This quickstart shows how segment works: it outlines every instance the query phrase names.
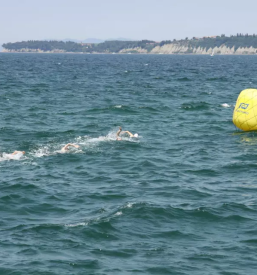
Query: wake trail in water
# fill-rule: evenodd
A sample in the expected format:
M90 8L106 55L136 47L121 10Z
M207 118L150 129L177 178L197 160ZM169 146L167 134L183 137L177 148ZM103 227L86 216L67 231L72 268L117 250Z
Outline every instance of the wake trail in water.
M117 141L116 132L118 131L114 130L112 130L105 136L100 136L96 138L90 138L89 136L79 137L76 139L76 143L80 145L89 146L95 145L96 146L101 143L105 142L110 142ZM120 136L122 137L122 140L130 142L140 142L140 136L137 136L137 138L133 138L124 136Z
M61 149L68 143L60 143L41 145L37 146L37 149L32 150L26 152L26 157L22 154L10 155L12 154L3 153L1 157L0 156L0 161L13 160L22 160L32 158L38 158L56 155L59 154L72 154L85 153L93 149L100 148L102 144L110 143L116 141L116 130L110 130L106 136L93 137L87 136L80 136L69 142L76 144L80 146L79 148L71 148L65 152ZM126 137L122 136L122 141L130 142L135 143L140 143L140 135L136 138Z

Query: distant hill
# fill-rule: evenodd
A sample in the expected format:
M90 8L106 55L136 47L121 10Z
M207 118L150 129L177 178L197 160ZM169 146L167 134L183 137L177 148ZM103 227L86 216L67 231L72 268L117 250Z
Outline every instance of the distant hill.
M96 38L89 38L82 40L68 38L60 40L61 41L67 42L70 41L77 43L96 43L94 44L102 43L106 41L130 41L133 39L121 38L110 38L105 40ZM47 39L50 40L55 40L53 39Z
M104 40L107 41L134 41L131 39L125 38L119 37L121 38L111 38Z
M72 39L68 39L68 38L66 39L60 40L66 42L70 41L78 43L97 43L95 44L99 43L103 43L104 41L105 40L94 38L89 38L82 40Z

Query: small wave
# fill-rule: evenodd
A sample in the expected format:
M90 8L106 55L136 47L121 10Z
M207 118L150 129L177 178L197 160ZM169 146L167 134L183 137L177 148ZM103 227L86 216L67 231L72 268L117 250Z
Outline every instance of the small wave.
M100 108L94 108L87 111L90 113L97 113L97 115L100 111L101 112L105 113L110 111L117 112L123 112L128 113L128 111L131 115L131 113L135 113L137 111L133 108L125 105L110 105L112 106L108 106Z
M186 77L182 77L184 78L179 78L176 80L183 82L187 81L191 81L192 80Z
M210 78L207 78L207 81L213 81L226 82L227 80L227 78L223 77L214 77Z
M240 241L243 243L245 243L249 245L256 246L257 244L257 239L255 238L253 239L249 239Z
M200 238L196 236L196 235L184 233L178 230L169 230L165 231L161 231L153 235L156 237L154 238L159 237L165 238L180 239L187 239L185 238L192 239L198 239Z
M106 223L110 222L110 220L114 219L122 215L123 215L123 210L124 212L128 209L130 209L134 206L132 205L141 205L141 203L131 202L132 203L127 203L124 205L120 206L115 209L111 211L107 211L106 209L101 209L101 211L97 213L97 215L86 219L86 221L79 221L72 223L64 224L65 227L74 227L85 226L93 224ZM100 216L99 214L100 212Z
M198 110L205 110L209 109L209 104L205 102L190 102L188 103L183 103L180 108L187 110L193 110L191 111Z
M216 170L212 169L198 169L194 170L187 170L187 172L195 175L202 176L214 177L218 175L220 173Z
M157 108L146 106L140 106L137 108L141 109L145 109L143 110L146 111L150 113L158 113L161 111Z

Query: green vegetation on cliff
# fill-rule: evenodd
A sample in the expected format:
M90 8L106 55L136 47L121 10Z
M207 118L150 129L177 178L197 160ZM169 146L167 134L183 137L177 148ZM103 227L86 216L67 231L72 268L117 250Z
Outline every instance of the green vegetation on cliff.
M60 50L68 52L82 52L82 45L74 42L52 41L41 41L29 40L31 41L26 41L11 43L7 43L2 45L3 47L4 48L8 50L19 51L23 49L31 50L32 51L36 50L47 51Z
M136 41L106 41L98 44L86 43L65 42L61 41L37 41L31 40L33 41L25 41L13 43L9 43L3 44L3 48L14 51L20 51L25 49L27 51L34 51L38 50L47 52L48 51L52 51L75 52L86 52L93 53L91 52L106 53L110 53L114 52L116 53L122 50L127 49L132 49L138 47L146 50L149 52L157 43L153 41L148 40Z
M138 48L146 52L151 52L152 49L157 46L163 46L169 44L181 46L185 46L189 48L187 52L188 53L192 52L192 49L200 47L208 49L216 47L225 46L236 50L240 47L250 47L257 48L257 35L239 34L228 37L224 35L218 36L198 38L194 37L191 39L186 38L181 40L169 40L158 42L148 40L136 41L107 41L98 44L88 43L81 43L57 41L33 41L35 40L12 43L7 43L2 45L4 49L11 51L17 51L34 52L38 51L49 52L57 51L62 52L73 52L96 53L117 53L122 51L125 52L139 52Z
M152 50L154 46L159 45L156 42L148 40L144 40L140 41L106 41L102 43L97 44L93 44L88 50L90 52L107 52L111 53L114 52L116 53L122 50L129 49L137 48L141 48L147 50L148 52Z
M210 48L219 47L224 45L230 48L235 47L235 51L236 50L240 47L250 47L257 48L257 35L253 34L254 35L250 35L246 34L247 35L238 34L235 36L231 35L233 36L228 37L223 34L224 35L213 37L215 38L209 37L202 38L200 39L194 38L188 41L184 40L184 42L187 42L188 47L199 47L205 48L208 50Z

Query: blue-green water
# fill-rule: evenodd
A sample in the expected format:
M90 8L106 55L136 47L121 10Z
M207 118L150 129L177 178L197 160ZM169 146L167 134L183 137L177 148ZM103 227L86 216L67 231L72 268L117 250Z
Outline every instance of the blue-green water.
M237 130L232 122L233 109L238 95L244 88L257 87L257 56L213 56L129 55L80 55L0 54L0 180L0 274L180 274L256 274L257 266L257 132L244 133ZM114 136L119 127L139 134L139 138L126 138L117 142ZM80 144L79 150L73 149L63 154L58 151L68 142ZM22 158L11 161L7 155L15 150L24 150L27 154Z

